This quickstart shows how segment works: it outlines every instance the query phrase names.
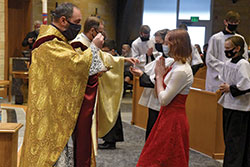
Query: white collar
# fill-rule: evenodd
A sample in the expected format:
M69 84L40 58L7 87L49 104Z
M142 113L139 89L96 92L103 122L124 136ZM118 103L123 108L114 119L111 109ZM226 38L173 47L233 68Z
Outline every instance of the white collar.
M87 40L91 43L92 42L82 31L81 36Z

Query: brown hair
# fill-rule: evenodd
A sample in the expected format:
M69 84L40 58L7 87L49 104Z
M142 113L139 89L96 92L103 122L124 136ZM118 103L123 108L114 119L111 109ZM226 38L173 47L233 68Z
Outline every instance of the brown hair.
M241 37L237 36L233 36L228 38L227 37L226 41L231 41L232 44L236 47L240 46L240 50L238 54L238 56L240 56L244 54L244 47L245 43L243 39Z
M170 29L163 29L161 30L157 30L159 31L155 32L154 36L160 36L163 41L164 41L166 35L169 30Z
M140 33L142 33L149 34L151 30L149 26L147 25L142 25L140 28Z
M181 61L183 64L186 63L187 60L191 58L192 49L191 46L190 38L188 32L185 30L180 29L176 29L168 32L167 36L168 44L170 47L169 53L170 57L174 58L177 61Z
M85 33L89 32L91 28L95 28L98 29L100 24L104 24L103 23L99 18L92 16L88 17L85 21L84 26L84 33Z
M225 20L231 22L232 23L236 23L240 21L240 14L238 12L232 11L228 11L225 17Z

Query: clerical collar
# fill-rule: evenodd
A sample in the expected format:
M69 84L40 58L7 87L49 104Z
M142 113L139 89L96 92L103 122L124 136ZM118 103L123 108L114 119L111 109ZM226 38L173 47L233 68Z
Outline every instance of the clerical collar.
M236 33L234 32L229 32L225 30L227 29L225 29L222 31L224 35L234 35Z
M83 38L87 39L90 43L92 41L82 32L81 34Z
M243 56L238 56L234 58L232 58L231 62L235 64L238 63L241 59L245 59L244 58Z

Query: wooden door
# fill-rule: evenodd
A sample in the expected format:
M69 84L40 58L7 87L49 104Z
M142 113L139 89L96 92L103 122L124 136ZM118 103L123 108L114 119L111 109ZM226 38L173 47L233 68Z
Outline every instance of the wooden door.
M32 30L33 28L33 22L31 18L32 10L32 0L5 0L4 2L5 10L4 8L5 14L5 44L4 71L4 79L7 80L9 79L9 59L10 57L14 57L21 56L21 51L26 49L22 46L22 42L26 34ZM4 92L0 90L0 95L2 96L6 96L6 89L5 92Z

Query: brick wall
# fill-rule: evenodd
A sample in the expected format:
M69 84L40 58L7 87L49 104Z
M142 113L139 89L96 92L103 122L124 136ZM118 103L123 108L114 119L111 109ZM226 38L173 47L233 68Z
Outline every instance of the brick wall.
M4 39L5 41L4 32L4 24L5 26L4 21L5 21L4 18L4 0L0 0L0 80L3 80L4 78Z
M249 0L237 0L237 2L236 3L232 3L232 0L214 0L213 11L213 23L212 30L213 34L223 29L224 28L224 24L223 22L225 14L230 10L233 10L239 12L241 16L241 20L240 24L237 29L241 35L243 35L246 40L247 44L250 45L250 33L249 29L250 25L249 19L250 21L250 9Z
M97 7L98 11L98 15L104 20L105 24L105 30L107 31L108 37L108 38L113 39L115 39L116 31L116 0L49 0L48 3L48 24L50 24L51 20L49 15L50 11L55 9L56 1L59 4L63 2L70 2L74 4L80 8L81 9L82 17L83 17L82 24L84 24L85 19L89 16L93 14L95 14L95 10ZM42 20L42 4L41 0L33 0L33 21L39 19L37 20Z

